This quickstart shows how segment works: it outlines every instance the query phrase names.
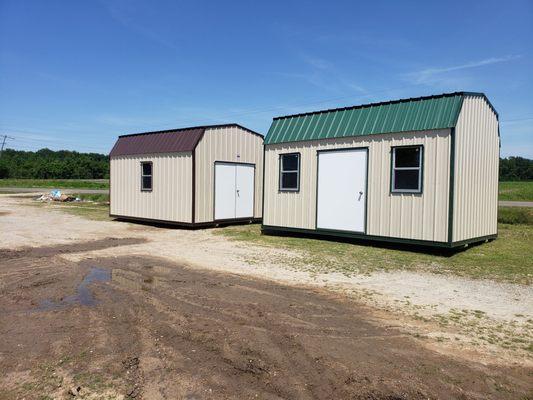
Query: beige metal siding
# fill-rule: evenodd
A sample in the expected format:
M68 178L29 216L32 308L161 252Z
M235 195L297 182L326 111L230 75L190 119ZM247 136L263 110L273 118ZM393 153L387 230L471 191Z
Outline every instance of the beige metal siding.
M316 211L317 150L354 147L369 147L368 167L367 234L371 235L443 242L447 241L449 188L450 130L439 130L398 134L389 134L351 138L270 145L266 147L265 160L265 194L264 225L310 229L315 229ZM423 194L390 194L391 158L391 146L424 145ZM279 153L301 152L300 192L279 192Z
M497 234L498 190L499 149L498 122L496 116L483 98L468 96L464 100L462 109L456 126L454 179L455 177L453 223L453 241L460 241L490 235Z
M114 215L190 223L192 216L192 153L173 153L171 154L160 154L111 157L110 168L110 190L111 202L110 206L111 214ZM141 161L151 161L153 165L153 190L149 192L141 192Z
M196 206L195 223L212 222L214 218L214 165L215 161L238 162L255 164L254 218L261 218L262 212L262 179L263 157L263 140L260 136L253 134L238 127L207 128L195 151L196 185L196 196L195 200Z

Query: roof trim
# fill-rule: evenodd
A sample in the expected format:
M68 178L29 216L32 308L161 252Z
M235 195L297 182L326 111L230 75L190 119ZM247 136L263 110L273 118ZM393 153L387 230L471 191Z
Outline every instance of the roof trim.
M362 108L393 104L416 101L427 100L438 98L458 96L472 96L483 97L498 119L498 113L490 102L485 94L481 92L463 92L453 92L436 95L424 96L409 98L405 98L381 102L370 103L352 106L328 109L309 112L274 117L273 120L277 120L289 118L313 115L332 112L350 110Z
M237 127L242 129L248 132L261 137L264 138L264 135L254 131L239 124L235 123L227 123L229 124L224 124L204 125L187 127L172 129L155 131L151 131L136 133L119 135L118 138L127 137L144 135L164 133L177 132L186 130L199 129L211 129L227 127Z

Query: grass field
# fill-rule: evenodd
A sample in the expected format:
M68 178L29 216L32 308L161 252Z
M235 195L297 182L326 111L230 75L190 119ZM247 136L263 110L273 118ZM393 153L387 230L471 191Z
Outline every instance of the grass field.
M61 180L51 179L50 180L44 179L0 179L0 187L40 188L59 189L109 189L109 181L104 179L100 180L71 180L65 179Z
M63 203L57 202L31 202L30 205L35 207L50 208L56 209L66 213L82 217L93 220L104 221L109 221L113 219L109 217L109 206L107 202L67 202Z
M498 218L498 223L511 224L520 224L533 225L533 208L529 207L499 207Z
M79 198L84 201L87 201L99 203L109 203L109 194L107 193L85 194L87 193L72 193L71 196Z
M446 253L441 251L415 252L412 247L393 245L386 247L378 247L369 242L349 243L298 237L288 237L261 235L260 225L233 226L213 231L230 239L256 244L295 251L302 256L278 260L297 269L304 269L318 273L338 272L347 274L368 273L378 270L407 270L426 271L434 273L448 273L476 278L485 278L514 283L530 284L533 277L533 225L519 224L499 224L499 236L497 240L482 245L474 246L458 253Z
M533 201L533 181L525 181L523 182L500 182L499 187L499 200L510 201Z
M48 188L67 189L109 189L109 180L51 180L29 179L0 179L0 187ZM533 201L533 181L525 182L500 182L499 189L499 200L514 201Z

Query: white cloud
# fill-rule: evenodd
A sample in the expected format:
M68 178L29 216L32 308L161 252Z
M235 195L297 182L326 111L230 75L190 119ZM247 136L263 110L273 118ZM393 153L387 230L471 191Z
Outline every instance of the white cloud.
M510 55L503 57L493 57L477 61L473 61L463 64L454 66L442 67L433 67L406 74L406 78L416 84L431 84L448 80L443 75L452 72L468 69L512 61L523 57L520 55Z
M304 62L313 68L316 69L324 70L331 69L333 66L330 62L324 59L318 57L314 57L306 55L302 55L302 58Z

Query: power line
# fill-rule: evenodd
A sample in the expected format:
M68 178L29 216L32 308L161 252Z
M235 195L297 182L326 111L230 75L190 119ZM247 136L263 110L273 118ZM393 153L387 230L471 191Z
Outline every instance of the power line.
M351 99L362 99L375 96L377 94L400 90L418 86L422 84L412 84L394 88L381 89L354 96L354 94L328 98L329 99L321 99L317 98L311 101L290 103L280 106L270 106L253 109L244 110L240 112L207 118L208 120L217 121L224 121L236 117L254 114L261 114L267 112L279 111L289 108L300 108L300 107L316 105L342 100ZM206 119L206 118L200 117L196 118L181 119L178 124L188 124L198 122L204 124ZM153 129L154 130L160 130L166 127L174 127L177 125L173 123L165 123ZM36 132L32 132L20 130L20 132L32 133ZM43 139L44 140L53 141L53 139Z
M237 113L228 114L210 119L217 121L223 121L235 117L253 114L257 114L290 108L317 105L347 99L361 99L371 97L377 94L404 89L421 85L417 84L415 85L405 85L405 86L387 89L382 89L356 96L350 95L335 97L327 99L317 99L310 102L286 104L282 106L276 106L265 108L260 108L253 110L249 110ZM180 123L189 123L197 121L206 121L199 118L194 118L192 119L185 119ZM170 124L163 124L162 127L170 126Z
M400 90L417 86L421 84L412 84L399 87L386 89L381 89L355 96L353 95L340 96L327 99L318 99L307 102L303 102L289 103L282 106L271 106L245 110L241 112L233 113L206 119L220 122L236 117L254 114L260 114L280 110L285 110L288 108L299 108L307 106L317 105L347 99L360 99L372 97L377 94ZM68 146L79 146L77 141L71 142L63 140L57 142L55 139L43 137L38 139L21 137L17 140L28 141L43 142L49 142L51 146L57 147ZM151 130L159 130L170 126L174 126L178 124L188 124L197 122L205 123L206 118L195 118L183 119L176 123L165 123L154 128ZM519 121L533 120L532 115L522 118L511 119L499 121L503 123ZM106 151L99 147L83 145L82 147L86 149L93 150L106 153ZM33 132L15 129L15 131L37 135L42 133ZM4 139L2 145L3 150L6 139L15 139L4 134Z
M106 146L98 147L80 144L75 142L61 141L49 141L49 143L44 144L44 146L57 147L73 147L87 149L97 151L105 151ZM16 139L17 141L28 142L25 147L31 146L38 147L42 148L43 144L35 144L31 142L37 142L41 143L40 139L27 138L21 137ZM19 147L21 146L16 146Z
M503 123L504 122L513 122L518 121L533 120L533 117L527 117L525 118L520 118L514 119L504 120L500 121Z
M14 138L4 134L3 137L2 146L1 144L0 153L0 158L2 154L4 149L5 144L7 139L14 140Z

